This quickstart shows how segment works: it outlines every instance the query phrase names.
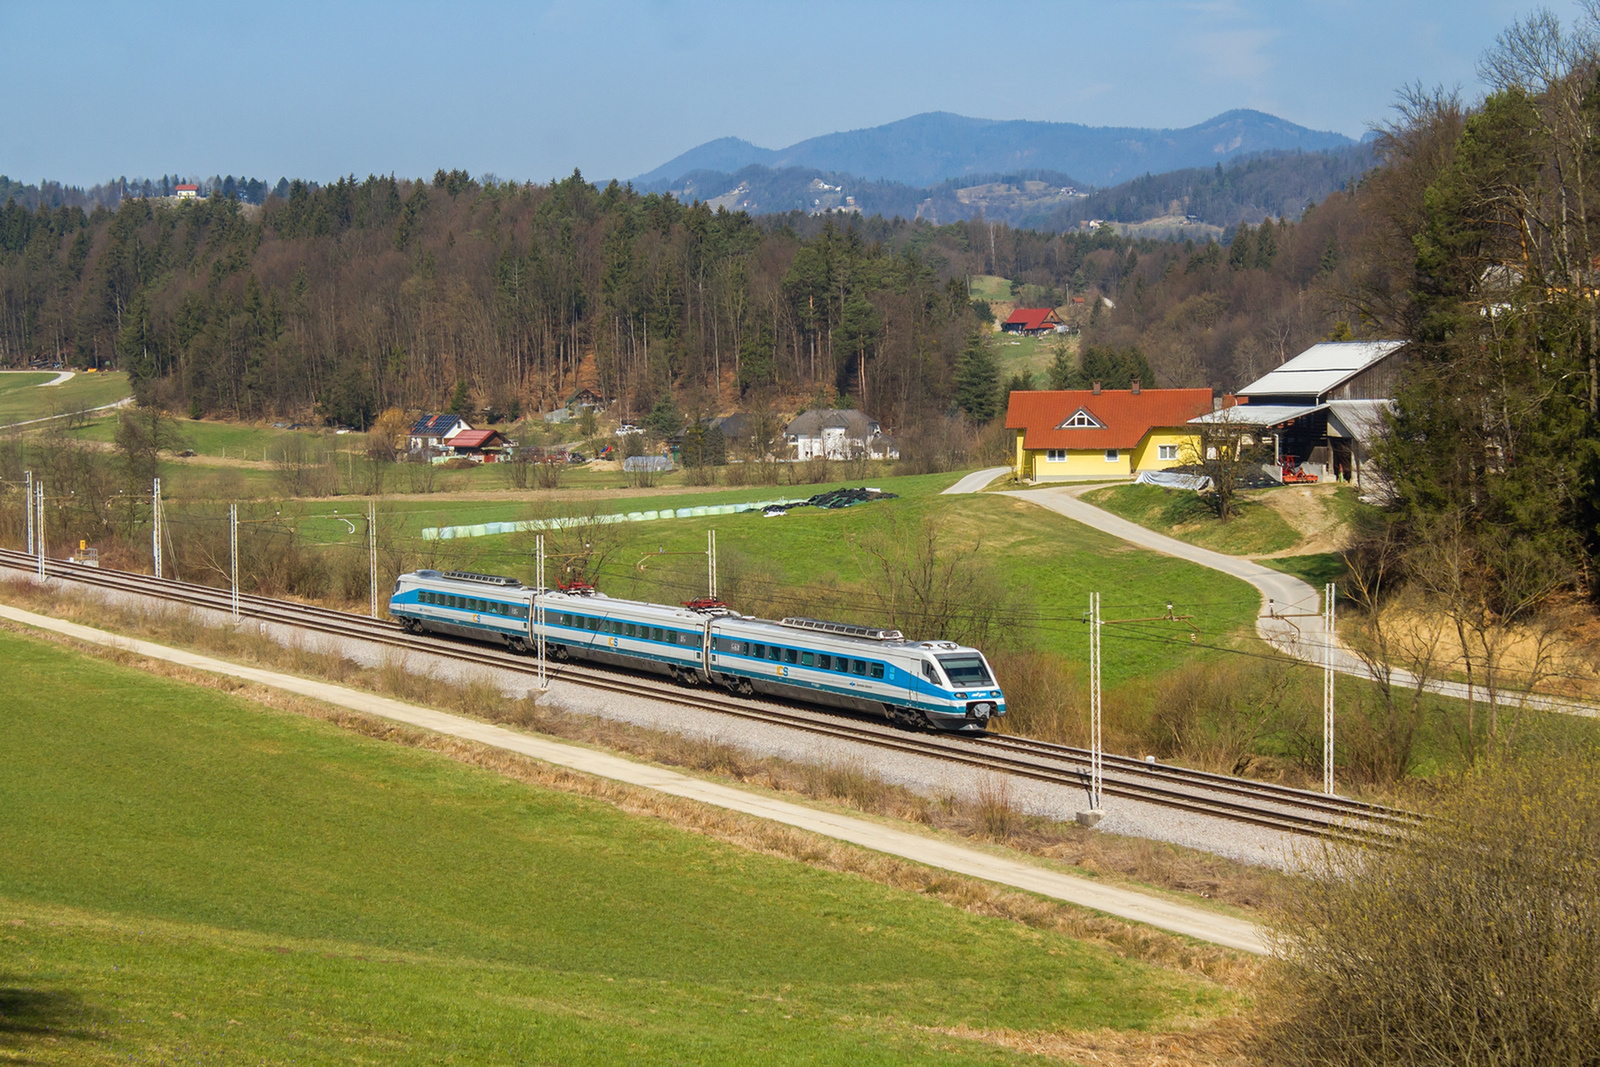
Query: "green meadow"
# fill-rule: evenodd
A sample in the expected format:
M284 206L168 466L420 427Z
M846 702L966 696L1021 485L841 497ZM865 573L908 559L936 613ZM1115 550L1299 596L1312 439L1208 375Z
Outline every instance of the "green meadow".
M0 1059L37 1063L212 1062L235 1063L1034 1063L1024 1054L948 1034L951 1027L1034 1032L1168 1028L1235 1009L1234 996L1200 978L1157 969L1048 932L966 913L929 898L719 843L587 798L532 787L472 767L5 632L0 643L8 694L0 774Z
M81 373L59 386L39 387L40 383L57 377L55 372L0 375L0 425L91 409L127 398L131 393L127 375L120 372L89 374Z

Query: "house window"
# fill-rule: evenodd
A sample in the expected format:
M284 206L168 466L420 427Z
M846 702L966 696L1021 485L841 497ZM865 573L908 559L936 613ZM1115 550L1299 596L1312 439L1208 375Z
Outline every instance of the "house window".
M1178 460L1178 446L1174 444L1163 444L1158 446L1158 459L1163 460Z
M1107 449L1105 452L1105 462L1117 462L1120 457L1119 449Z
M1058 426L1059 429L1076 428L1104 428L1102 423L1084 409L1080 408L1069 418Z
M1067 450L1063 449L1049 449L1047 452L1047 462L1066 462L1067 458Z

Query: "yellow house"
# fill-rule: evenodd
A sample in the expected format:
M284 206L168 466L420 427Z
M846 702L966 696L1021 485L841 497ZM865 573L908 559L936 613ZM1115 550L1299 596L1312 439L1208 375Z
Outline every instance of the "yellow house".
M1136 380L1128 390L1090 390L1020 391L1010 393L1006 425L1014 434L1014 467L1018 478L1031 481L1132 477L1143 471L1158 471L1193 462L1196 438L1188 420L1213 411L1213 395L1210 389L1142 389Z

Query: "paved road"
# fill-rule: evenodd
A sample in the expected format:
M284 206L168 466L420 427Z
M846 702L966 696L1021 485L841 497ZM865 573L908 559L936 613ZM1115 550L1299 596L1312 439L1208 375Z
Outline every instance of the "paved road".
M142 656L276 688L401 723L514 752L571 769L771 820L930 866L1024 890L1205 941L1256 954L1269 953L1261 930L1248 921L990 854L950 842L753 793L606 753L546 739L340 686L228 662L0 605L0 617L88 642L127 650Z
M1320 618L1321 592L1302 580L1250 560L1191 545L1151 530L1080 500L1077 495L1094 487L1010 491L1005 494L1033 503L1144 548L1190 561L1246 581L1261 592L1263 601L1256 632L1271 645L1299 659L1321 665L1328 653ZM1512 691L1499 691L1495 701L1503 706L1525 705L1530 708L1600 718L1600 707L1558 697L1528 696ZM1374 677L1368 666L1335 639L1332 651L1335 672L1363 678ZM1458 682L1434 681L1425 685L1428 692L1467 700L1469 687ZM1397 668L1392 671L1392 681L1398 686L1415 686L1415 676ZM1487 701L1490 693L1481 686L1469 690L1478 701Z
M941 495L947 495L966 494L978 492L996 479L1008 473L1012 469L1008 467L995 467L978 471L965 476L952 486L943 491Z

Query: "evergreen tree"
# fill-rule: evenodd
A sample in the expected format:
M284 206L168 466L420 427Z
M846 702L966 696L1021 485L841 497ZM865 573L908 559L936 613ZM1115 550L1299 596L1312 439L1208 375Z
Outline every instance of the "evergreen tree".
M1227 262L1230 269L1237 270L1247 269L1255 264L1255 244L1250 226L1242 221L1236 230L1230 246ZM1262 229L1267 229L1265 223Z
M989 422L998 412L1000 404L999 387L1000 383L998 366L991 351L980 335L972 334L956 369L956 403L974 422Z

